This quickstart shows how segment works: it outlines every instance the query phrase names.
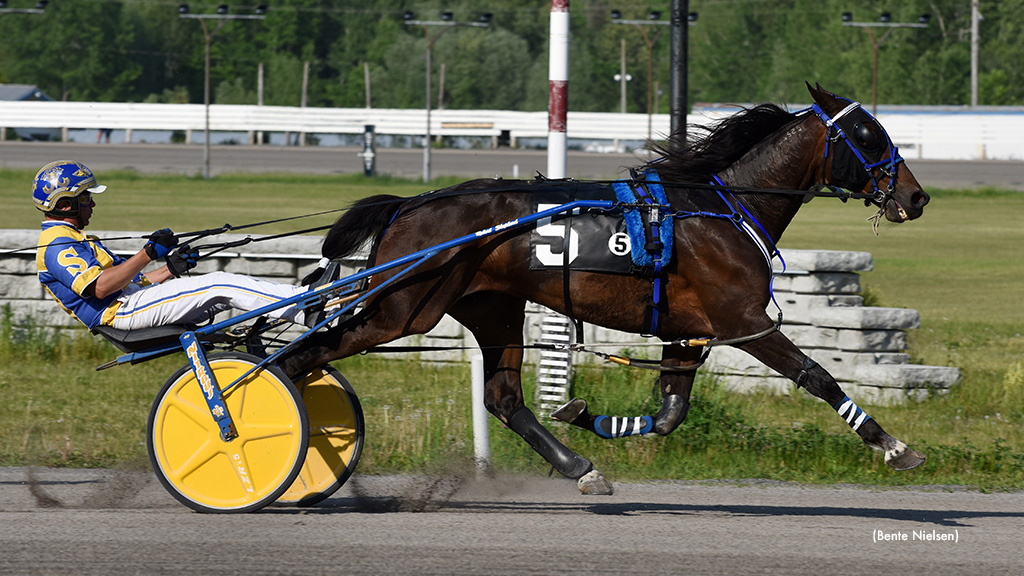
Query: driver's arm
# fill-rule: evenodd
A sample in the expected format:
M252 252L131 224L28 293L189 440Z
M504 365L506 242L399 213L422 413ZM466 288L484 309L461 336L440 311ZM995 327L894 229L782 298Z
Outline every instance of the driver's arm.
M129 284L151 261L144 248L128 259L114 266L103 270L92 283L83 290L86 295L96 297L101 299L117 292ZM173 276L164 265L158 269L144 275L151 283L159 283Z

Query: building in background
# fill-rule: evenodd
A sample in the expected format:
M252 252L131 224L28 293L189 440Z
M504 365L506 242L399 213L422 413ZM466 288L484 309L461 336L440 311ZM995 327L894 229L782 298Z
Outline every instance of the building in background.
M0 107L4 101L54 101L51 97L34 85L14 84L0 84ZM14 128L12 129L19 139L29 141L60 141L61 131L57 128Z

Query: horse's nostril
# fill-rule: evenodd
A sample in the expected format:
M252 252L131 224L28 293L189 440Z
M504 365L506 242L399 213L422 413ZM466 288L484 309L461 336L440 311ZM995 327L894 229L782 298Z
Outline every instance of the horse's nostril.
M929 203L930 197L925 191L919 191L912 194L911 199L912 205L919 208L922 208Z

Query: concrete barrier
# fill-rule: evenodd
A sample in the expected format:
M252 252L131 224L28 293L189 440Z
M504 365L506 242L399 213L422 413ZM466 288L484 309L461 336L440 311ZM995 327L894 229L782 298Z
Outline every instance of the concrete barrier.
M775 295L786 316L781 330L810 356L832 373L850 395L862 404L886 404L927 397L929 393L942 392L959 383L959 369L910 364L905 331L919 326L920 320L916 310L862 306L858 273L873 269L870 253L817 250L793 250L784 252L789 269L776 278ZM196 272L228 271L296 284L317 264L321 237L296 236L254 243L202 260ZM11 305L15 324L32 323L64 330L84 330L47 297L37 280L34 250L0 258L0 306ZM796 386L741 351L726 347L714 349L705 370L718 375L725 386L736 391L770 390L776 393L790 394ZM405 346L439 346L448 350L396 354L392 356L429 362L469 362L476 349L476 342L468 330L447 316L428 334L407 337L393 344ZM621 346L599 348L605 352L616 352L627 347L648 358L659 358L660 348L642 348L646 340L639 336L584 324L584 341L589 344L615 343ZM101 231L92 233L101 238L130 237L134 239L105 242L108 247L125 255L133 254L144 244L142 232ZM34 246L39 235L36 230L0 230L0 251ZM530 304L524 329L527 342L540 342L542 319L551 311ZM358 257L344 263L344 273L353 273L364 264ZM540 359L537 351L528 351L527 362L535 363ZM241 239L244 235L222 235L223 242ZM577 362L596 361L591 355L577 355Z

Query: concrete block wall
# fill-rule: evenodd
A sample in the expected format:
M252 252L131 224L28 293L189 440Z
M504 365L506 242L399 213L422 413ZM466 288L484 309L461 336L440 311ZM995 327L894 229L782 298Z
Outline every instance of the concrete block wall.
M859 272L872 270L873 264L870 253L794 250L783 253L789 267L774 280L775 295L784 313L783 332L835 377L852 397L865 404L891 403L920 398L948 389L959 381L959 369L910 364L906 349L906 330L919 327L919 316L915 310L861 306ZM197 273L221 270L297 284L319 261L320 236L296 236L264 242L254 242L201 261ZM37 281L34 249L0 258L0 306L11 304L16 324L31 320L34 324L73 329L79 326L48 297ZM726 387L740 391L767 389L777 393L791 393L794 385L741 351L725 347L714 349L705 370L720 375ZM447 315L431 333L403 338L391 346L451 346L451 350L393 354L397 357L432 362L465 362L478 352L471 333ZM645 338L586 324L584 328L584 341L602 352L615 353L629 347L637 357L660 358L660 348L642 348ZM104 242L109 248L127 256L135 253L144 243L142 232L89 231L100 239L127 237L132 239ZM34 246L39 235L37 230L0 230L0 251ZM543 317L551 312L530 304L524 329L527 343L539 342ZM353 273L364 264L357 258L345 263L345 273ZM220 235L214 242L241 240L245 235ZM602 361L590 355L576 354L575 362ZM528 351L527 362L538 363L538 351Z

